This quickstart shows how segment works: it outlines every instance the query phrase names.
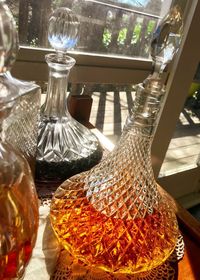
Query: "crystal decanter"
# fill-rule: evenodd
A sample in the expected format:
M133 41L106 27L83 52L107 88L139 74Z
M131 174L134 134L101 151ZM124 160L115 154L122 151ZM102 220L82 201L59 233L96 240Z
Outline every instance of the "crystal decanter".
M19 96L18 89L15 85L9 83L7 79L0 80L0 279L4 280L11 279L22 279L25 269L29 261L35 244L38 226L38 200L30 168L25 158L6 141L5 135L3 129L3 123L10 113L15 103ZM0 61L1 65L0 70L1 74L9 70L15 56L16 44L16 31L12 17L4 1L0 1L0 44L1 48L0 55Z
M54 230L61 244L76 258L89 266L96 267L114 273L124 273L133 274L150 270L162 264L174 250L179 232L176 217L165 197L161 194L154 177L151 161L151 146L155 127L165 91L159 75L155 74L150 77L137 87L136 102L137 106L134 107L134 121L123 136L123 141L103 160L90 170L76 175L65 181L55 192L51 205L51 222Z
M66 8L58 8L51 16L49 22L49 31L48 36L51 46L56 49L56 53L51 53L46 56L46 60L49 67L49 79L46 100L41 110L41 119L39 125L36 166L36 179L38 183L59 184L74 174L87 170L99 162L102 156L102 149L95 135L87 128L71 117L67 107L67 92L68 78L70 70L75 65L75 60L66 54L67 50L73 48L77 42L79 22L77 18L72 11Z

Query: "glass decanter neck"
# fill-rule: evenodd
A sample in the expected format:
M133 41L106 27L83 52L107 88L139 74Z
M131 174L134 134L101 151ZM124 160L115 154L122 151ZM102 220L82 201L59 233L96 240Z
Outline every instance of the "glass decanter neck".
M74 65L76 61L71 57L67 55L63 52L59 52L55 53L47 54L45 57L47 63L50 69L53 69L58 72L62 72L69 71Z
M70 70L75 64L75 60L71 57L61 52L54 54L54 53L46 55L46 61L49 67L49 78L47 90L47 95L45 103L43 106L42 111L43 115L48 118L59 119L63 117L69 117L67 106L67 96L68 78Z
M165 87L161 81L160 77L149 76L144 82L143 84L138 84L136 90L136 95L132 112L132 114L129 125L129 130L140 132L145 136L149 137L153 136L157 123L158 117L162 103L165 92Z

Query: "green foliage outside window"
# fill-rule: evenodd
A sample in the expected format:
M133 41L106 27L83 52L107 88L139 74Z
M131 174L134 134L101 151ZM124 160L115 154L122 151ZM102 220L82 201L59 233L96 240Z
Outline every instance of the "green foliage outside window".
M123 45L125 42L126 37L127 33L127 28L124 28L120 30L117 41L119 45Z
M111 44L112 34L109 29L105 28L104 30L103 37L103 44L105 47L109 46L110 42Z
M141 23L137 23L135 26L134 30L133 31L133 36L131 42L131 44L137 44L138 41L140 37L140 35L142 28L142 24Z

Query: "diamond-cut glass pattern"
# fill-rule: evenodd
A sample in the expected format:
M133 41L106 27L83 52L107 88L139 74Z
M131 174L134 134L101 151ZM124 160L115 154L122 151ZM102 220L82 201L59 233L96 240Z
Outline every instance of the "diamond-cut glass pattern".
M70 178L61 185L56 192L51 207L51 218L52 224L57 235L64 247L68 249L70 253L88 265L98 267L108 271L124 273L135 273L152 269L162 263L170 255L174 248L176 242L178 230L175 215L158 192L151 165L150 150L151 138L147 136L141 136L136 129L135 131L129 131L123 139L124 143L122 143L106 158L95 167L89 171L82 173Z
M8 142L18 149L26 158L31 166L32 168L33 161L35 161L36 150L37 140L37 136L39 116L40 104L40 88L35 85L30 83L29 89L27 86L26 92L22 93L18 99L10 115L4 122L4 128L3 128L5 136L6 141Z
M36 173L36 179L44 182L59 181L61 182L73 175L79 172L87 170L99 162L102 156L102 148L96 136L87 128L74 119L68 114L67 121L64 117L53 121L42 116L39 127L37 150Z

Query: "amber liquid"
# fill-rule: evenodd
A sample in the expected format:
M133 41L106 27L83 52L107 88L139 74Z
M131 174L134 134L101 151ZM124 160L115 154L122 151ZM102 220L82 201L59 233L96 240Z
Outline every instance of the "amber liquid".
M36 194L31 181L30 181L28 176L23 175L19 181L11 186L8 187L0 185L0 259L0 280L6 280L16 278L18 279L24 275L25 268L31 257L33 246L34 248L37 233L38 221L38 202Z
M0 256L0 279L2 280L7 279L5 280L15 278L16 276L22 276L23 274L24 271L20 271L22 275L20 275L19 266L19 262L23 263L23 267L27 264L31 256L32 252L32 247L29 240L27 242L23 244L19 244L17 248L15 250L9 251L6 255L2 256Z
M66 249L76 258L82 261L88 265L98 267L107 271L122 273L135 273L149 270L163 263L172 252L175 246L177 235L177 225L175 220L163 210L160 204L159 211L154 209L153 214L146 214L145 218L127 219L127 220L110 217L96 210L90 203L86 197L80 198L80 191L78 197L71 192L66 191L62 196L54 198L51 209L51 220L56 234Z

